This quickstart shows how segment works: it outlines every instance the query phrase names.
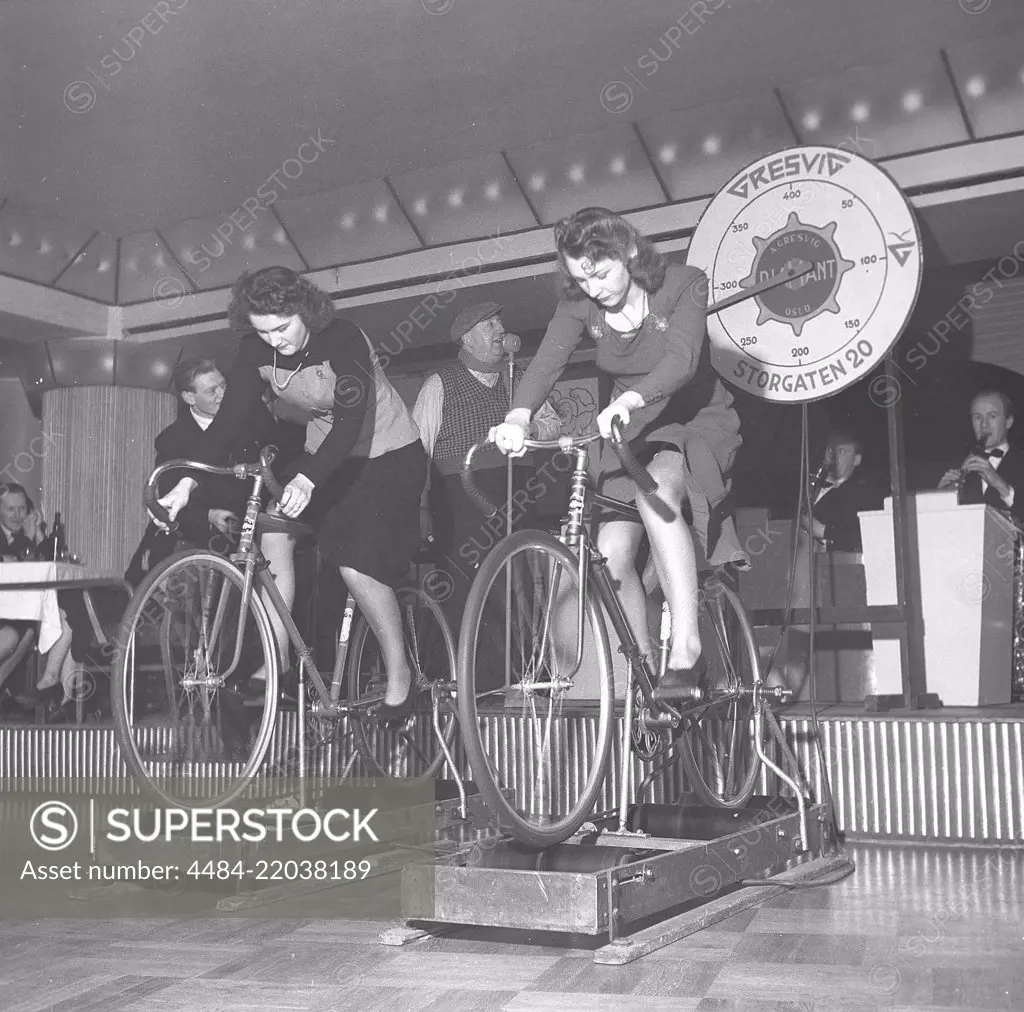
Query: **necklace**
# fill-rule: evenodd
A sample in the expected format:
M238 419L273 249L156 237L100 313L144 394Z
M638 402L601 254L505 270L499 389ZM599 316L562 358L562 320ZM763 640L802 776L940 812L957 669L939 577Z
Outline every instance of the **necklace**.
M278 368L278 353L276 349L274 351L274 370L271 377L271 385L279 392L284 391L289 385L294 377L302 368L304 363L305 355L303 355L302 359L292 372L288 374L285 380L282 384L278 384L276 376Z
M628 335L632 334L640 328L647 316L649 309L647 292L642 289L642 295L639 316L635 324L625 311L615 314L621 317L628 326L628 329L624 331L618 331L611 323L607 324L618 333ZM606 323L609 315L605 314Z

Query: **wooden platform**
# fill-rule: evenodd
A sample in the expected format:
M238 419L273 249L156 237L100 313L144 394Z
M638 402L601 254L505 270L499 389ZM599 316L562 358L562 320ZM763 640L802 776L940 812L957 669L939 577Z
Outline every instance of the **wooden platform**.
M591 951L572 938L475 931L432 938L405 949L389 949L376 942L384 923L334 919L330 891L246 918L205 914L169 919L105 919L101 913L44 922L29 919L0 922L0 1007L9 1012L218 1012L258 1008L267 1012L329 1012L335 1010L426 1012L603 1012L851 1012L855 1010L1017 1010L1024 999L1024 851L864 845L848 848L857 870L838 884L790 891L625 966L594 965Z

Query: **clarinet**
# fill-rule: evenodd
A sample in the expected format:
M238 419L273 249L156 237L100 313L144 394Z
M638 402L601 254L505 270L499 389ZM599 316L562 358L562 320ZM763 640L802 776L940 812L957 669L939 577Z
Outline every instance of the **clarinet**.
M811 501L808 507L813 507L814 501L821 490L824 486L829 477L829 464L827 460L822 462L816 473L811 477L810 486Z
M813 513L813 507L820 491L824 487L830 476L830 469L829 462L826 458L822 463L815 474L810 479L810 498L808 504L808 529L812 529ZM826 551L831 550L831 543L826 539L822 539L822 543Z
M956 485L957 499L958 505L963 505L962 495L969 473L961 468ZM978 441L969 452L968 456L977 455L985 456L985 441Z

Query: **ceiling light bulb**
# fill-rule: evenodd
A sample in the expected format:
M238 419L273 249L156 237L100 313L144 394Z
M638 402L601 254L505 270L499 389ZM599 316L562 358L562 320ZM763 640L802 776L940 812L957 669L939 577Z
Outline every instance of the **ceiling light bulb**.
M43 239L40 243L39 250L39 254L42 255L48 254L53 248L52 244L48 239Z
M283 229L279 229L274 232L273 238L277 243L282 244L286 242L287 238L285 233Z
M568 172L568 177L571 182L578 184L583 182L584 178L584 168L581 164L576 164L571 166Z
M546 180L546 177L540 173L535 173L530 177L529 186L532 191L538 191L544 188Z
M721 140L716 136L710 136L705 139L702 146L704 153L709 156L717 155L721 149Z
M923 105L923 98L920 91L914 90L904 94L902 101L903 108L906 112L911 113L918 111Z
M427 214L427 202L425 198L418 198L413 205L413 209L414 213L421 216Z
M821 115L816 111L810 111L805 114L802 120L802 124L805 130L812 132L818 130L821 124Z
M373 218L380 223L386 223L388 219L388 209L387 205L381 205L374 209Z
M97 270L100 273L105 273L109 271L111 266L111 261L107 260L101 260L98 265Z
M864 122L869 118L870 112L870 106L865 102L857 102L851 109L850 116L853 121L860 123Z
M256 236L251 234L246 236L243 240L243 245L245 249L252 250L256 247Z
M984 79L977 75L970 78L965 85L965 90L970 98L976 99L980 98L986 93L986 85Z
M625 172L626 166L625 159L620 156L612 160L609 167L612 174L621 175Z
M350 229L354 227L355 223L355 215L351 212L347 212L342 217L340 223L343 229Z
M461 207L463 202L463 192L461 189L457 189L450 192L448 196L448 205L453 208Z
M659 152L659 157L662 162L669 165L675 161L677 150L675 145L664 145Z
M492 181L485 187L485 194L488 199L493 201L499 199L501 195L501 190L499 182Z

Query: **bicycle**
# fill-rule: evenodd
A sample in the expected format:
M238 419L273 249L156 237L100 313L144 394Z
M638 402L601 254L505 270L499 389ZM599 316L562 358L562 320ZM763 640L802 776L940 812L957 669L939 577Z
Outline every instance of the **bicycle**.
M528 450L558 450L574 456L568 510L561 536L530 530L513 533L496 546L482 563L468 595L459 641L457 696L462 739L477 786L491 810L522 844L545 848L562 842L577 832L593 811L609 766L614 719L613 676L605 615L610 621L627 664L620 786L620 831L625 831L629 749L653 760L657 742L674 737L689 785L704 803L728 809L742 808L750 799L763 760L780 773L763 754L760 719L768 699L786 699L786 691L763 686L753 628L736 593L713 574L701 574L699 610L702 647L709 668L704 681L683 704L654 698L655 674L647 657L642 655L616 593L606 563L589 536L587 516L594 508L640 523L638 507L592 492L587 471L588 446L600 438L597 434L551 441L526 440ZM599 679L594 736L563 719L563 708L582 665L585 648L594 656ZM635 459L617 426L611 443L642 494L652 496L658 486ZM503 610L511 586L504 674L485 620ZM465 490L485 513L497 511L472 483L471 461L486 439L469 450L463 471ZM518 705L524 720L512 748L504 748L502 721L509 705ZM665 674L671 630L667 606L663 606L658 675ZM568 737L576 736L575 758Z
M369 775L419 779L433 778L450 758L456 717L449 702L454 686L455 645L439 605L418 589L398 591L407 651L415 683L413 713L399 730L378 728L375 714L384 697L386 674L379 645L349 593L343 614L330 681L324 678L280 594L258 545L263 532L311 538L313 531L306 524L262 511L263 488L278 502L283 492L270 469L277 448L267 447L258 462L223 468L176 458L156 468L147 482L143 501L151 514L164 525L174 528L156 496L157 481L170 470L183 469L253 481L235 552L228 559L211 550L191 549L175 553L148 574L131 599L118 635L112 678L112 709L116 733L127 768L152 798L181 807L219 807L239 798L264 768L278 769L296 756L268 754L278 722L279 657L266 601L282 621L299 663L299 732L304 733L303 713L308 699L309 728L322 744L334 741L346 723L356 746L342 776L349 772L357 754ZM267 675L262 699L244 699L244 685L262 664ZM305 773L299 751L299 777Z

